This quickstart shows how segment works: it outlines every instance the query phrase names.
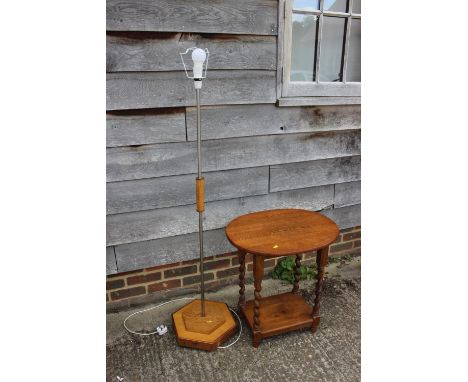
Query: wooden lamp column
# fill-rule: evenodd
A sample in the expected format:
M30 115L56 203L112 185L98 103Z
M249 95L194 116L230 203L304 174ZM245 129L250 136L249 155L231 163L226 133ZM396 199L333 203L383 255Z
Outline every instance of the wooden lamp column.
M203 238L203 214L205 209L204 202L204 179L202 175L201 140L200 95L200 90L202 86L202 79L206 77L209 53L207 49L203 50L195 47L187 49L186 53L181 53L182 61L188 78L193 78L196 91L197 117L197 155L198 169L196 181L196 207L199 217L200 284L201 299L196 299L179 310L173 313L172 317L178 344L182 346L211 351L216 349L220 344L228 339L236 331L236 324L226 304L221 302L205 301L204 288L204 261ZM190 51L193 62L193 77L188 74L184 58Z

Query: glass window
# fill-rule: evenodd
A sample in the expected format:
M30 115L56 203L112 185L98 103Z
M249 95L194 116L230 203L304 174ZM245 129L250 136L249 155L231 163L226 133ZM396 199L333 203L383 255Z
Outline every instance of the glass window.
M353 0L353 4L348 0L285 0L285 39L283 43L283 72L281 93L285 97L324 96L339 96L360 97L361 65L361 27L360 0Z
M353 3L353 7L352 12L358 14L362 13L361 12L361 0L354 0Z
M290 81L315 81L314 70L316 37L318 16L313 15L293 14L292 23L292 28L291 65Z
M341 69L343 50L343 45L345 33L345 18L337 17L324 17L323 25L321 46L320 67L319 80L322 82L338 82L342 80Z
M346 12L347 2L347 0L324 0L324 10L326 10L336 12Z
M357 19L352 19L351 23L350 32L349 50L348 54L347 67L347 76L346 74L347 81L354 82L361 82L361 20Z
M311 10L318 10L319 8L319 0L294 0L293 5L293 9L296 10L306 10L304 11Z

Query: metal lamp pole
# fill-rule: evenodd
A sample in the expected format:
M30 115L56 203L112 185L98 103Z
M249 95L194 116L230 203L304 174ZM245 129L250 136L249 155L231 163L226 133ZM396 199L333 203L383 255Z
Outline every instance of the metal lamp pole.
M203 223L204 201L204 178L202 177L201 136L201 128L200 105L200 89L196 88L197 117L197 143L198 165L198 172L196 182L196 192L197 210L199 214L199 241L200 263L201 285L201 315L205 317L205 306L204 283L204 260L203 237Z
M182 61L188 78L193 78L196 92L197 122L197 146L198 168L196 182L196 209L199 215L199 241L200 263L201 285L201 314L204 318L206 314L205 307L204 272L204 260L203 237L203 223L204 201L204 179L202 175L202 162L201 139L201 128L200 105L200 90L202 86L202 79L206 78L206 74L208 62L209 51L198 48L189 48L185 53L181 54ZM189 76L183 57L191 51L192 53L191 57L193 61L193 76Z
M172 314L177 343L181 346L212 351L233 334L236 327L236 323L225 303L214 301L205 301L204 270L203 224L204 206L204 181L202 170L201 129L200 104L200 91L202 87L202 79L206 77L209 53L208 49L201 49L195 47L187 49L184 53L180 53L187 78L193 79L196 92L197 126L197 156L198 168L196 180L196 210L199 216L199 242L201 293L201 299L193 301ZM184 57L190 53L193 61L193 74L188 72Z

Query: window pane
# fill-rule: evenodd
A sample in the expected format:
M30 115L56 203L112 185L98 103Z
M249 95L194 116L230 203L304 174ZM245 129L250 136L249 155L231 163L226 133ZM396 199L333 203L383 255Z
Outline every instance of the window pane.
M314 69L315 51L317 24L317 16L312 15L292 14L292 45L291 68L290 81L314 81Z
M345 28L345 18L341 17L324 17L322 33L321 51L320 58L320 67L319 80L323 82L331 82L342 81L341 70L343 47Z
M293 9L296 10L318 10L319 8L319 0L294 0L293 5Z
M326 10L336 12L346 12L347 0L325 0L324 3L324 10Z
M362 13L361 12L361 0L354 0L353 5L353 7L352 12L358 14Z
M361 82L361 20L357 19L352 19L351 23L350 36L350 41L349 46L347 68L346 81L355 82Z

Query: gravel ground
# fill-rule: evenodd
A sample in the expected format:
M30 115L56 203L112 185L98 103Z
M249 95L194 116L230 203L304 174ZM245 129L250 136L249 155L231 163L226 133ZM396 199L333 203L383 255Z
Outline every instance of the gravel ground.
M250 334L243 321L244 329L238 342L227 349L219 349L211 353L181 347L177 345L171 326L168 334L161 336L156 335L141 337L129 334L122 327L122 320L137 309L107 315L107 380L128 382L139 381L188 381L192 382L235 381L360 381L360 256L353 259L329 266L329 274L324 286L321 303L321 323L318 332L313 334L308 330L297 331L263 340L258 349L252 347ZM134 317L128 325L137 330L149 330L163 323L170 323L170 314L188 301L179 301ZM207 294L207 299L224 301L230 306L235 306L238 294L238 287L233 285L213 293ZM263 282L262 296L266 296L288 290L292 287L277 280L267 279ZM308 302L313 303L313 282L307 281L301 283L302 292ZM250 281L246 286L248 292L246 297L251 298L252 286Z

